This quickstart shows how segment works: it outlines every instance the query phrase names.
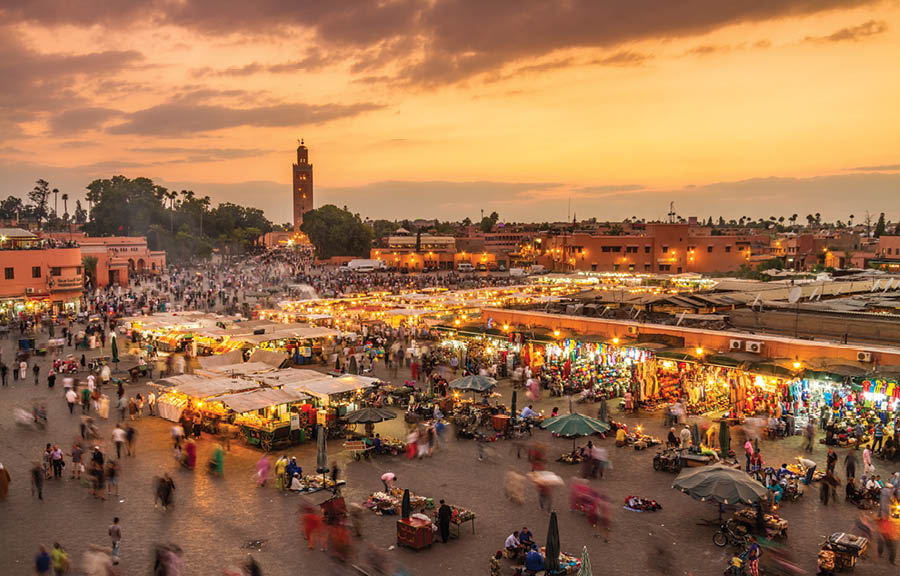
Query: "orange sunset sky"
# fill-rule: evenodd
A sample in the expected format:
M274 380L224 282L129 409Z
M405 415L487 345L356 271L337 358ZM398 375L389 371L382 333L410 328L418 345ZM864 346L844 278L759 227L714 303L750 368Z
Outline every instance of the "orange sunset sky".
M328 0L115 0L0 0L0 195L24 195L38 177L78 199L91 179L119 174L150 177L164 185L259 207L275 222L289 221L291 165L297 138L305 138L315 168L316 204L335 203L370 217L459 219L496 209L504 220L564 220L570 203L580 219L663 218L672 199L679 214L733 218L820 212L826 220L879 211L900 219L900 2L872 0L681 0Z

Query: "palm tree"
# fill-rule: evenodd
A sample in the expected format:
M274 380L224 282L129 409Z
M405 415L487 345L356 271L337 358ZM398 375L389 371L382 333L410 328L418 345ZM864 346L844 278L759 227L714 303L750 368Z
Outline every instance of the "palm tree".
M798 220L798 214L794 213L789 219L791 223L792 227L793 226L795 225L797 220Z
M69 215L67 207L67 201L69 197L67 193L62 193L62 197L64 204L64 219L67 220L69 219Z
M849 217L848 222L848 226L853 226L853 220L855 216L852 214L850 214Z
M58 201L59 189L55 188L51 191L54 195L54 216L58 216Z
M84 256L82 260L83 267L85 276L91 280L92 286L95 285L96 277L97 270L98 258L94 256Z

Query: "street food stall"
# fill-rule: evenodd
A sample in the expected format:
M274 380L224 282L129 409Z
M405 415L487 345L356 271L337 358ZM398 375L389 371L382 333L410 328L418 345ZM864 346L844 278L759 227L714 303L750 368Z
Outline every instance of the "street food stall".
M303 421L303 413L298 407L309 397L305 394L293 389L258 388L253 390L220 396L208 402L210 406L217 405L223 408L226 414L224 416L229 423L240 428L243 437L248 444L259 447L266 451L279 446L298 444L306 439L306 430L311 423Z
M345 432L338 422L347 413L358 409L361 405L364 390L373 386L378 382L377 378L348 374L338 377L333 377L322 375L316 379L303 380L289 385L312 396L314 404L318 406L317 422L324 425L332 437L341 435Z
M183 411L198 409L202 414L206 412L214 416L225 416L217 413L214 407L203 410L205 401L216 397L259 388L259 384L250 380L230 378L222 378L210 379L193 375L183 375L160 380L159 385L169 385L168 390L159 397L157 401L160 416L167 420L175 422L181 420Z

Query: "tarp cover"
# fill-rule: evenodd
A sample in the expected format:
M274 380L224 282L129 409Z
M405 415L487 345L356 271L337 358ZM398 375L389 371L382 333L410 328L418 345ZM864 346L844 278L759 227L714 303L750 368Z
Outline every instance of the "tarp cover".
M717 464L703 467L684 469L674 481L673 487L691 495L694 499L705 501L713 501L725 504L753 504L768 498L768 489L741 470Z
M299 391L290 389L274 389L263 388L246 392L225 395L215 398L215 401L223 403L236 413L244 413L282 404L294 403L307 399L307 395Z
M236 375L247 375L262 372L271 371L275 368L266 363L249 361L251 362L224 365L211 368L207 371L220 375L225 375L229 376Z
M258 349L253 352L249 358L249 362L258 363L264 363L274 368L282 368L287 363L289 359L286 353Z
M217 367L235 364L243 362L243 355L241 350L235 350L228 353L205 357L199 357L198 361L202 369L209 370Z
M203 399L258 388L259 384L250 380L227 378L219 378L217 379L204 379L186 383L181 385L174 386L175 390L186 395L194 398Z
M307 381L320 379L326 376L320 372L307 369L299 369L285 368L261 374L254 375L254 379L269 386L276 387L286 386L296 384Z
M348 392L373 386L379 379L348 374L337 378L325 377L319 379L300 382L295 385L296 388L309 393L320 396L326 396Z

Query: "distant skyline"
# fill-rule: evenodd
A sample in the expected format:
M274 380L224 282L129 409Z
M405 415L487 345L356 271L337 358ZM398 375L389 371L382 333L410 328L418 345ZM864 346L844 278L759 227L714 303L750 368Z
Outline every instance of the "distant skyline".
M681 216L765 217L820 212L825 220L861 219L866 210L900 220L900 73L900 3L895 0L759 0L753 3L588 0L549 3L541 0L349 0L342 2L303 0L122 0L116 1L0 0L0 196L24 195L40 177L77 199L91 180L119 174L149 177L166 186L261 208L276 224L289 220L291 165L297 138L305 137L315 169L316 204L333 203L372 218L457 220L497 210L504 222L566 220L569 204L580 219L665 218L671 200Z

